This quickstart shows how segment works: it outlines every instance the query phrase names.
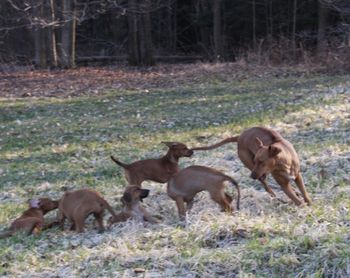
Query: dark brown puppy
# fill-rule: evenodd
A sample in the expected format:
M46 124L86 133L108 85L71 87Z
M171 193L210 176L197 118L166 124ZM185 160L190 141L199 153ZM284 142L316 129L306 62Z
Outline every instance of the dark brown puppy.
M66 217L71 223L71 230L75 230L76 232L80 233L84 231L84 223L86 218L91 214L93 214L98 223L99 229L99 233L104 231L103 219L103 215L105 208L114 216L116 216L114 211L108 203L99 193L94 190L90 189L82 189L78 190L69 192L65 192L59 203L59 221L63 231L64 229L64 224Z
M195 195L199 192L204 191L208 191L212 199L220 205L223 211L232 212L231 201L232 203L232 197L225 193L225 182L227 181L236 186L237 192L237 208L239 211L240 189L236 181L232 178L212 168L201 166L191 166L181 170L170 179L168 183L167 190L168 195L176 202L180 219L185 219L186 211L192 208ZM185 208L185 201L187 204L187 208Z
M145 198L149 195L149 189L142 189L138 186L127 186L121 199L123 205L123 209L120 213L115 216L110 217L108 221L110 227L113 223L126 221L131 218L136 219L140 221L145 221L153 223L158 223L158 220L152 217L140 204L143 200Z
M125 176L130 186L131 185L136 185L141 186L142 182L146 180L149 180L161 183L167 182L171 176L179 171L178 164L179 158L184 157L190 157L193 155L193 151L189 149L185 144L177 142L162 142L169 148L166 155L158 159L149 159L141 160L128 164L123 163L117 160L115 157L111 156L111 159L117 164L124 168Z
M50 211L56 209L58 206L59 201L54 201L48 198L40 198L38 199L33 199L29 200L29 208L18 218L11 224L9 231L6 232L0 235L0 238L4 238L10 236L14 233L18 231L23 231L27 235L40 233L40 231L50 226L44 226L44 215Z
M301 205L302 201L297 196L290 183L293 179L307 204L311 205L311 200L306 191L304 183L300 171L300 163L299 158L292 144L281 136L277 131L262 127L254 127L244 131L241 135L229 138L211 146L194 148L192 150L210 150L231 142L237 142L238 156L246 167L251 170L251 177L260 181L263 185L266 191L275 197L276 196L272 189L266 182L267 175L271 173L274 178L288 197L297 205Z

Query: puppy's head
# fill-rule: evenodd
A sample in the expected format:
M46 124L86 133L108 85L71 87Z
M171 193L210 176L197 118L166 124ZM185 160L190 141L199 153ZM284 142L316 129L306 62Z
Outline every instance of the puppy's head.
M258 148L254 158L254 166L252 170L251 176L253 179L264 180L265 180L267 175L273 171L275 167L277 158L279 153L283 151L282 150L278 145L272 144L267 146L263 145L263 143L257 136L256 140L256 144Z
M55 201L50 199L51 198L40 198L36 199L31 199L27 202L29 202L29 207L32 208L36 208L42 210L44 214L54 209L58 208L58 205L59 201Z
M140 201L142 202L144 198L145 198L149 195L149 191L151 191L147 189L143 189L138 186L127 186L125 190L121 199L123 205L129 205L134 204Z
M189 149L185 144L178 142L163 142L161 143L165 144L176 158L185 157L190 157L194 154L193 150Z

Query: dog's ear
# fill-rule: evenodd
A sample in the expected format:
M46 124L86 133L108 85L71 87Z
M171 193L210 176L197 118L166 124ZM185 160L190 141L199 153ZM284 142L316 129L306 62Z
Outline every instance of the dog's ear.
M257 136L255 139L256 146L259 148L263 147L263 143Z
M125 192L122 197L121 200L123 203L123 204L130 203L132 202L132 198L130 193L129 192Z
M27 202L29 203L29 207L32 208L40 208L40 200L38 199L31 199Z
M282 150L280 147L271 145L268 148L269 156L272 157L273 157L279 154Z
M161 143L166 145L166 146L170 148L175 146L179 144L176 142L172 142L162 141Z

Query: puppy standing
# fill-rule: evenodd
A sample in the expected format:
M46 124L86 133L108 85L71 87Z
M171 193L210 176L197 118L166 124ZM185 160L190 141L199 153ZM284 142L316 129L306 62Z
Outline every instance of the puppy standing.
M181 157L190 157L193 155L193 151L187 148L185 144L177 142L163 142L169 149L166 155L158 159L148 159L137 161L133 163L129 164L122 163L112 156L110 157L115 163L124 168L125 176L127 180L130 185L136 185L141 186L142 182L146 180L149 180L161 183L164 183L168 181L172 175L179 171L178 162Z
M167 190L168 195L176 202L180 218L184 219L186 214L186 210L190 210L192 208L195 195L199 192L204 191L208 191L212 199L220 205L223 211L232 212L231 201L232 203L232 198L224 192L225 186L225 180L236 186L237 192L237 210L239 210L240 194L240 188L236 181L232 178L212 168L201 166L191 166L181 170L170 179L168 183ZM185 201L187 204L187 209L185 206Z
M84 223L86 218L91 214L93 214L98 224L99 228L99 232L104 232L103 217L103 213L106 208L114 217L116 216L113 210L106 200L97 192L93 190L87 189L75 190L77 191L66 192L61 199L59 203L59 220L61 224L62 230L64 229L64 224L66 217L71 223L71 230L76 230L76 232L80 233L84 231Z
M288 197L297 205L301 205L301 201L296 195L291 185L290 181L294 180L306 203L310 205L311 200L306 191L304 183L300 171L300 165L299 158L292 144L281 136L277 131L262 127L254 127L244 131L241 135L229 138L210 146L193 148L193 150L210 150L231 142L237 142L238 156L245 166L252 171L250 176L254 179L258 179L263 185L266 191L275 197L276 196L272 189L266 182L267 175L271 173L274 178Z
M18 231L23 231L27 235L34 234L38 234L42 229L46 228L44 225L44 215L50 211L56 209L58 206L59 201L54 201L48 198L41 198L29 200L29 208L18 218L11 224L9 231L2 234L0 234L0 238L8 237Z
M149 189L143 189L138 186L127 186L121 199L124 206L122 212L121 212L115 216L110 217L108 221L110 227L113 223L126 221L131 218L136 219L140 221L145 221L153 223L158 223L158 220L152 217L140 204L143 200L145 198L149 195Z

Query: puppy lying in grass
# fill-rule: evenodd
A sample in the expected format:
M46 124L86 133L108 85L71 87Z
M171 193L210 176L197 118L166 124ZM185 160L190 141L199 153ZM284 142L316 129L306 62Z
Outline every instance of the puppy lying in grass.
M121 199L123 206L123 210L118 214L109 218L108 223L109 227L114 223L126 221L131 218L141 221L146 221L152 223L158 223L159 221L150 215L139 203L150 194L148 189L143 189L138 186L127 186Z
M44 225L44 215L50 211L58 208L59 201L55 201L48 198L40 198L38 199L33 199L29 200L29 207L20 217L13 221L8 231L4 233L0 234L0 238L5 238L11 236L16 232L20 231L25 233L26 235L37 234L43 230L50 227L52 225Z

